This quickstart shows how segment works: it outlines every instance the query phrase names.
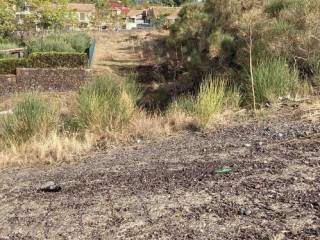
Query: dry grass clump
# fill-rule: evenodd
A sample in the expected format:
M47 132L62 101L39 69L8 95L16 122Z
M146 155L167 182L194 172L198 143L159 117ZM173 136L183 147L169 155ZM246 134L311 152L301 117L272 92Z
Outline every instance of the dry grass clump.
M1 115L0 128L0 165L3 166L19 164L26 164L38 162L56 162L70 160L75 155L85 152L91 148L94 143L92 135L85 133L78 135L67 135L59 130L60 126L59 115L55 106L46 101L44 97L40 97L38 93L30 93L21 97L17 97L17 102L13 104L13 109L11 114Z
M141 95L141 89L132 78L126 79L114 79L108 75L98 77L81 88L77 94L72 94L73 103L67 108L49 97L35 93L14 97L18 100L14 103L9 103L13 110L12 114L2 115L0 127L0 166L23 165L38 163L51 163L71 160L93 149L118 142L125 143L140 139L153 139L170 135L178 131L189 129L194 123L194 119L179 111L171 112L167 115L149 115L138 107L137 103Z
M49 135L45 136L34 137L27 142L19 145L11 145L10 147L0 150L0 167L5 167L19 165L27 165L39 163L44 164L48 164L60 162L65 161L70 161L81 155L82 155L89 151L95 143L95 137L91 134L88 133L81 137L75 136L66 135L62 135L56 132L51 132Z

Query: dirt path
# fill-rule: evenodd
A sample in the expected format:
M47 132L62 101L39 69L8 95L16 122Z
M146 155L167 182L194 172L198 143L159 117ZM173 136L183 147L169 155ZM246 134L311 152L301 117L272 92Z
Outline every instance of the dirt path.
M285 116L280 119L258 124L254 123L243 126L229 128L208 134L193 132L186 133L180 136L151 143L141 143L131 147L118 148L106 153L99 153L82 162L35 168L1 170L0 175L0 239L233 239L320 239L320 122L318 118L315 123L302 121L299 116ZM48 181L54 181L62 187L61 191L54 193L39 192L37 188ZM234 172L225 175L213 174L212 170L222 166L230 166Z
M148 32L139 32L135 33L127 32L110 32L106 33L97 33L95 36L97 43L95 57L93 64L93 69L99 72L104 71L115 72L119 67L132 68L146 64L146 57L143 53L141 49L141 44L146 41L145 36L149 34Z

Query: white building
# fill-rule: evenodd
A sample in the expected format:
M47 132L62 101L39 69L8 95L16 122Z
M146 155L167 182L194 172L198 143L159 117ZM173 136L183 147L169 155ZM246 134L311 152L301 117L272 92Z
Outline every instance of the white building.
M139 24L142 25L146 24L145 19L145 10L130 10L127 15L126 22L126 30L130 30L138 27Z

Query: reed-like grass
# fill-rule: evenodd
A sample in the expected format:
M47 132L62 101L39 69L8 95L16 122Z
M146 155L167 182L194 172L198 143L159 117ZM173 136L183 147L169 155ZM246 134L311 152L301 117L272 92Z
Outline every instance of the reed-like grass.
M35 94L29 94L25 96L15 104L13 109L13 113L1 117L0 126L0 140L6 145L19 145L27 141L31 138L36 135L45 135L49 132L56 127L57 121L55 112L51 106L46 102Z
M262 60L254 70L254 82L256 103L262 105L268 102L275 102L281 97L291 95L289 96L294 96L298 92L300 87L303 85L299 83L299 72L295 69L291 69L284 59L266 59ZM250 87L247 88L247 94L249 95L250 91Z
M198 93L195 97L189 96L185 96L181 97L172 103L168 111L170 115L173 112L184 112L193 117L197 121L199 126L203 128L206 128L210 126L210 124L214 118L214 116L222 111L224 107L229 107L233 108L238 105L239 97L239 93L235 89L231 91L227 90L227 84L226 80L220 77L215 77L210 74L203 80Z
M105 76L100 76L85 85L79 92L77 99L77 109L76 114L86 127L95 130L99 130L99 131L120 129L127 124L133 115L136 108L136 103L139 97L139 90L136 84L130 81L130 78L124 82L118 81L110 75L103 75Z

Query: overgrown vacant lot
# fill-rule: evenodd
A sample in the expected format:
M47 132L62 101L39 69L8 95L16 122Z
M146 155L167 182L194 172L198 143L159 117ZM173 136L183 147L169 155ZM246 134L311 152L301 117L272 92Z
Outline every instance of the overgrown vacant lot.
M135 146L119 148L92 156L81 162L36 168L14 169L2 170L0 176L0 238L5 239L319 239L320 235L320 187L319 165L320 139L319 107L288 102L279 110L282 115L262 123L253 122L208 133L190 132L157 142L140 143ZM39 192L38 187L51 180L62 187L60 192ZM230 166L234 172L225 175L213 174L212 170L224 166Z

